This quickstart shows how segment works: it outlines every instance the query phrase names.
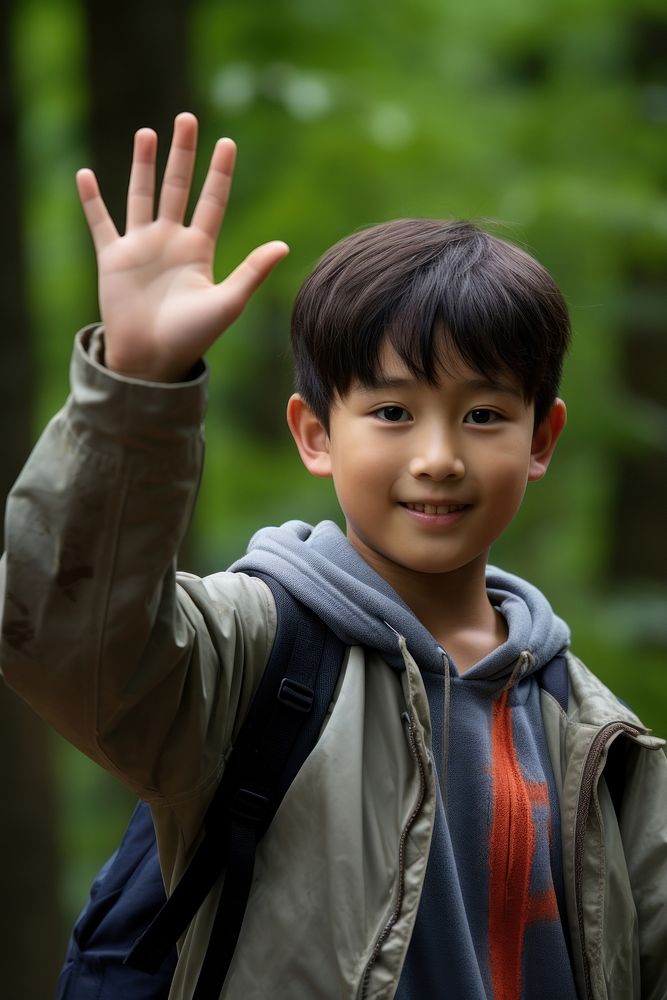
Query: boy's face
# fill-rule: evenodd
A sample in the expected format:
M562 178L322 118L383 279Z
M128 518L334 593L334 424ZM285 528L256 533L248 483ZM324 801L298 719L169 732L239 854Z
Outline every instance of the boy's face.
M291 403L290 424L307 467L317 475L331 475L346 522L349 541L373 568L401 593L409 592L413 574L443 574L486 566L490 545L500 536L518 511L528 482L543 476L565 420L565 406L559 400L539 427L534 428L534 406L525 402L517 382L507 375L492 384L460 361L448 362L437 386L413 376L389 344L381 357L382 385L370 389L356 384L332 407L328 434L302 402Z

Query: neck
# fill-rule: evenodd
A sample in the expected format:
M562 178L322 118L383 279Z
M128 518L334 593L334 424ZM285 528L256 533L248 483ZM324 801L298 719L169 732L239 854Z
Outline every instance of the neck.
M410 573L408 578L403 570L394 580L384 569L383 575L422 623L451 657L460 671L467 670L508 638L505 620L490 603L486 589L486 554L474 563L445 574Z

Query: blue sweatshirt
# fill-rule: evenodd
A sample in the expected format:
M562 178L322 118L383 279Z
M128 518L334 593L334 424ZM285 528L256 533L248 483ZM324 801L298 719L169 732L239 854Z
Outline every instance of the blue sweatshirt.
M404 668L396 637L403 636L423 675L433 726L433 754L438 780L437 815L428 866L417 921L396 996L400 1000L448 997L460 1000L576 1000L561 899L560 827L557 795L546 745L539 701L538 671L569 646L569 632L538 590L518 578L489 567L486 582L490 600L508 622L508 640L463 674L385 580L371 569L332 521L312 527L296 521L256 533L246 555L231 568L238 571L255 570L270 573L323 619L348 644L374 646L395 669Z

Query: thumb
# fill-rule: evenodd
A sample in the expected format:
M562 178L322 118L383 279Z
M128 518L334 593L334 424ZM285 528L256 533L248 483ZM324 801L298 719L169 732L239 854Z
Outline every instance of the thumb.
M282 241L272 241L255 248L216 288L224 295L226 310L230 321L239 316L254 293L275 267L289 252L289 246Z

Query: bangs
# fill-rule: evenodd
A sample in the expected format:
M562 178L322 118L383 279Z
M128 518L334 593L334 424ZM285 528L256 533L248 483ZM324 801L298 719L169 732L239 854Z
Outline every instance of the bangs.
M495 300L486 301L478 296L469 301L452 286L443 298L438 275L426 274L416 280L391 315L387 315L381 335L366 338L364 329L359 331L359 339L366 342L370 350L362 357L354 378L364 385L373 387L382 377L381 365L382 349L386 343L390 344L412 375L434 385L459 362L491 381L499 375L508 375L519 382L525 392L535 373L529 359L514 310L498 308Z
M558 288L543 267L521 249L486 233L470 223L444 223L431 220L401 220L350 236L325 256L298 295L293 318L293 342L297 372L297 389L321 419L335 397L344 395L355 382L371 388L381 380L381 350L388 342L413 375L435 385L455 358L487 379L508 375L518 384L526 400L536 400L536 416L541 416L555 398L569 332L568 310Z

